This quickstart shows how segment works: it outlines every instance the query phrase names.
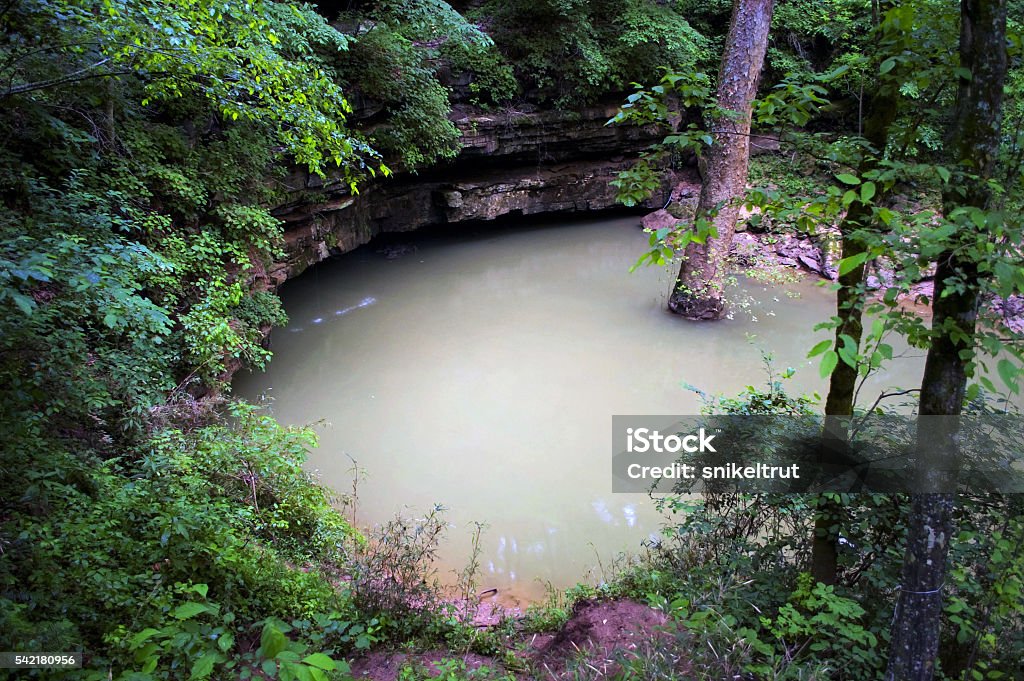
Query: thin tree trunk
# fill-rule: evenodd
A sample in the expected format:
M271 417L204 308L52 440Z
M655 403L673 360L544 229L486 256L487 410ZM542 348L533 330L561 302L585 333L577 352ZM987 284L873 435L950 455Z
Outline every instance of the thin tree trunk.
M720 69L717 96L717 105L732 114L715 117L711 122L713 142L705 154L703 182L696 215L709 217L717 232L717 237L707 239L705 244L691 243L686 249L676 288L667 303L670 310L690 319L719 319L725 314L724 287L726 262L740 209L734 200L745 192L748 169L752 104L766 51L774 0L734 0L732 17Z
M815 581L834 585L838 570L838 528L846 514L840 506L826 497L819 497L812 542L811 573ZM849 421L853 414L857 376L857 368L840 361L831 375L825 407L825 438L847 442ZM837 351L842 345L841 337L846 334L859 348L863 334L863 320L864 293L862 287L866 267L862 264L839 276L840 287L837 293L837 316L841 320L836 329L834 347ZM857 169L860 175L876 168L886 149L890 127L897 113L897 93L890 85L879 90L872 96L868 109L869 115L865 125L865 137L875 152L864 157ZM866 248L864 241L856 235L856 231L871 228L871 209L858 201L852 204L839 226L842 243L842 258L848 258L864 252Z
M918 441L919 457L927 460L927 466L918 465L918 485L924 489L913 496L900 594L894 616L887 679L898 681L926 681L933 678L939 643L942 596L950 538L954 535L953 517L954 495L950 493L944 469L955 468L956 435L966 387L968 352L975 331L979 298L977 264L963 258L958 249L949 248L938 260L932 304L934 339L927 355L921 390ZM960 79L952 149L958 162L968 162L969 171L980 176L975 180L964 178L958 186L965 194L950 190L942 196L945 214L962 205L988 209L992 194L985 181L994 174L1000 138L999 131L1006 67L1006 0L963 0L961 4L960 63L971 77ZM928 416L950 416L937 420Z
M898 93L893 85L886 85L875 92L868 105L868 117L865 123L864 136L874 152L866 155L857 167L860 176L877 168L879 160L883 158L888 144L889 131L898 111ZM841 321L836 330L834 347L837 351L842 346L841 335L849 335L859 347L863 332L862 320L864 301L863 284L866 266L861 265L839 276L840 289L837 293L837 315ZM857 369L841 361L832 373L825 408L826 416L852 417L857 376ZM850 206L839 227L842 243L842 259L864 253L867 245L855 233L872 227L870 207L857 200ZM876 198L876 202L883 198L881 191Z

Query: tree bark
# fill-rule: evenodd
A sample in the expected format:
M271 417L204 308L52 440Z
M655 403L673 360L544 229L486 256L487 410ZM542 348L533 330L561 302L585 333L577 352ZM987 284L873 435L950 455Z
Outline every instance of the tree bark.
M838 569L838 528L846 514L840 506L822 496L818 501L812 544L811 573L815 581L831 585L836 581ZM853 414L857 376L857 368L840 361L831 375L825 407L825 422L824 437L845 442L848 438L849 421ZM890 127L896 116L898 94L893 86L888 85L877 90L870 101L864 135L872 149L857 166L860 175L876 168L886 149ZM864 277L866 268L863 264L839 276L840 287L837 293L837 316L841 320L836 329L834 349L838 350L842 346L841 335L848 335L859 348L863 335ZM842 259L864 253L866 245L857 232L871 227L871 209L859 201L851 204L839 227L842 243Z
M938 258L932 304L934 337L927 356L920 397L918 437L919 458L917 484L924 489L913 496L900 593L893 622L890 656L886 679L897 681L927 681L933 678L939 643L942 594L950 538L954 535L953 517L954 495L949 493L947 469L955 469L956 437L966 386L969 350L975 331L979 298L979 271L967 252L951 247ZM945 214L962 205L988 209L992 196L986 180L994 175L1000 139L1000 119L1007 64L1005 0L961 0L960 64L971 76L960 79L952 145L954 157L978 178L963 178L957 185L966 191L963 195L950 189L942 196ZM977 235L964 235L965 242Z
M670 310L689 319L710 320L721 318L726 313L723 292L726 262L737 222L739 207L734 200L745 191L748 169L752 105L766 51L774 0L734 0L732 16L721 64L718 83L717 105L731 114L714 117L711 121L712 143L705 153L703 182L696 215L707 217L715 227L717 238L709 237L704 244L690 243L686 249L676 287L669 299L668 306Z

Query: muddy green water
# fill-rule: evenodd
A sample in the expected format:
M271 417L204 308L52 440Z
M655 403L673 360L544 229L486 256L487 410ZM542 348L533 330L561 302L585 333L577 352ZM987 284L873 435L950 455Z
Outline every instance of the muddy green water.
M390 261L369 246L318 267L286 285L282 292L291 325L272 334L273 359L266 373L238 375L235 394L252 399L266 393L279 420L292 425L322 421L320 446L308 465L339 491L351 490L351 456L368 475L359 485L358 522L372 526L399 512L422 513L437 502L448 507L449 533L441 549L440 574L448 579L469 557L472 522L487 523L482 542L481 587L497 587L506 603L542 597L546 582L560 589L582 580L600 581L618 553L639 550L643 541L658 532L660 518L644 495L611 494L611 418L613 414L698 414L701 400L685 384L728 395L766 379L760 351L773 352L777 369L796 367L793 391L823 391L824 384L805 352L826 335L812 326L833 314L833 293L809 280L784 289L746 283L753 304L729 321L699 324L687 323L664 312L665 294L674 273L654 268L627 272L647 243L634 217L535 225L525 218L515 230L486 225L459 236L416 238L417 252ZM868 383L861 401L872 400L882 388L918 384L924 359L917 352Z

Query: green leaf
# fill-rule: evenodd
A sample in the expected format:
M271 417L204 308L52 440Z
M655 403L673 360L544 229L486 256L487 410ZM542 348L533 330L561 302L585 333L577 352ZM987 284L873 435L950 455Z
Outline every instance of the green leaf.
M188 602L179 606L172 612L172 616L182 620L189 619L209 610L208 606L197 602Z
M275 658L287 645L287 639L282 632L275 627L272 623L268 622L264 627L261 638L261 642L260 653L262 657L269 659Z
M822 378L826 378L831 375L831 374L838 364L839 357L836 351L832 350L828 350L823 356L820 368L820 375Z
M829 339L820 342L814 346L806 357L811 358L823 353L831 347L833 343L833 341Z
M828 82L837 78L849 71L850 67L848 64L844 64L835 69L827 74L818 77L818 80L822 82Z
M143 643L154 635L159 633L157 629L151 628L146 628L136 634L130 639L131 648L138 648Z
M838 275L843 276L860 266L868 259L868 252L861 252L840 260L838 264Z
M146 660L142 663L141 671L144 674L151 674L156 668L159 663L160 657L159 655L154 655L150 656L146 656L142 659Z
M198 659L193 665L191 670L190 679L199 679L206 678L212 671L214 665L219 659L219 654L210 651Z
M15 292L12 293L12 297L17 307L26 315L31 315L35 308L35 303L33 299L20 293Z
M967 209L968 215L974 225L980 230L985 230L987 219L985 212L978 208L972 206Z
M860 179L854 175L845 173L837 174L836 177L839 181L845 184L852 185L856 185L860 184Z
M889 72L894 68L896 64L896 60L890 57L881 63L879 70L879 74L883 75Z
M968 69L964 67L958 67L954 69L954 74L959 78L968 81L973 81L973 76L972 72Z
M875 195L876 191L876 187L874 183L869 181L865 183L861 186L861 202L867 203Z
M857 362L858 345L850 335L846 334L840 334L841 345L837 351L842 361L852 368L857 368L858 360Z
M998 361L997 366L998 373L1003 381L1014 395L1019 392L1019 386L1017 380L1019 374L1019 370L1010 360L1003 358Z
M234 644L234 636L231 632L227 632L218 638L217 642L218 646L223 652L227 652L231 649Z
M944 183L948 183L951 178L951 174L949 170L942 166L936 166L935 169L937 173L941 179Z
M333 659L323 653L313 653L302 660L303 663L328 671L332 671L337 667Z

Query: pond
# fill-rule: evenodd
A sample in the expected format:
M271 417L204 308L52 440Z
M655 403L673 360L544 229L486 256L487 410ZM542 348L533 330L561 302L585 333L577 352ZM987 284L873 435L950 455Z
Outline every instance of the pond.
M238 374L234 393L250 399L269 395L274 414L285 424L321 423L321 443L308 462L327 484L344 493L352 490L353 458L367 474L358 486L357 522L366 525L383 522L397 512L421 514L438 502L448 508L449 533L441 549L440 572L447 579L468 560L473 522L483 522L481 588L497 588L507 604L542 598L547 585L562 589L582 580L600 581L620 552L639 550L643 541L657 534L661 519L645 495L611 493L611 417L616 414L696 414L702 398L687 386L726 396L768 379L761 352L774 354L773 369L797 368L789 389L794 392L825 391L815 360L806 359L807 350L828 335L812 327L834 314L834 293L811 279L776 288L745 280L738 293L745 301L730 321L691 324L665 312L665 298L675 272L650 267L628 272L648 243L634 216L559 223L522 218L516 226L483 224L454 235L414 236L401 258L368 246L313 268L283 287L282 295L291 323L271 336L274 357L266 373ZM912 352L865 386L862 401L889 387L917 385L923 365L923 353Z

